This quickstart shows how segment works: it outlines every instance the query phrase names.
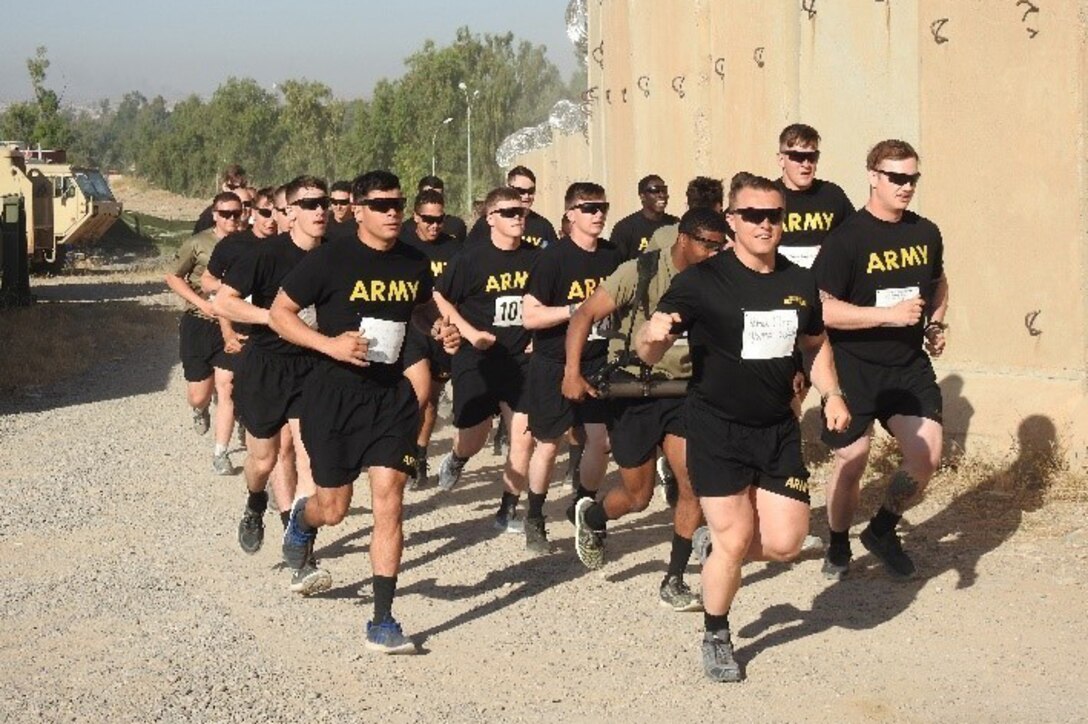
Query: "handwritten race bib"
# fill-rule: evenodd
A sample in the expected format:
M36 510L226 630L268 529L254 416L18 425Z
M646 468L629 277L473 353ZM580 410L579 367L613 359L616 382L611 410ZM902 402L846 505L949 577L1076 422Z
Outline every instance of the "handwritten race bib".
M522 296L502 296L495 299L495 310L493 324L494 327L509 327L522 326Z
M806 268L811 269L820 250L820 246L779 246L778 252L795 264Z
M316 308L312 305L300 310L298 314L299 318L312 329L317 329L317 325Z
M883 308L894 306L904 300L920 296L919 287L914 286L899 288L878 289L876 293L876 302L875 306Z
M743 359L757 360L776 359L791 356L795 347L798 328L797 310L773 310L769 311L744 311L743 343L741 355Z
M407 328L407 324L403 322L396 322L368 317L363 317L360 321L359 330L368 341L367 361L386 364L393 364L399 359Z

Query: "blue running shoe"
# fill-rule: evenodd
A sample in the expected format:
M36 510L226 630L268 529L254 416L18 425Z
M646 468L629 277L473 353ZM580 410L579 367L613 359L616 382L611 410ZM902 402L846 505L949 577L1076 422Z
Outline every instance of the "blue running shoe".
M302 497L297 500L292 507L288 523L283 535L282 546L282 552L285 563L291 568L296 570L304 566L308 562L316 536L316 529L306 533L300 529L300 519L308 498Z
M368 622L366 632L366 649L387 654L407 654L416 652L416 648L413 642L404 634L400 624L389 616L379 623Z

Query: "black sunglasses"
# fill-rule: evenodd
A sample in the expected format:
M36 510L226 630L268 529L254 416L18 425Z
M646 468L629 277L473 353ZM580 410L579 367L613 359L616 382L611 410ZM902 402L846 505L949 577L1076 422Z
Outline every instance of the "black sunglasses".
M333 206L346 206L350 204L350 201L346 199L338 199L332 198L329 203Z
M787 157L792 162L800 164L807 161L816 164L820 158L820 151L806 151L784 150L780 152Z
M688 237L702 246L707 250L712 252L719 251L724 248L726 242L724 241L720 242L694 234L687 234Z
M326 196L320 197L310 197L298 199L291 204L308 211L321 210L328 210L330 199Z
M650 194L668 194L668 187L664 185L658 186L649 186L644 189L643 193Z
M226 210L216 209L215 212L223 218L236 220L241 218L243 213L241 209L235 210Z
M514 207L497 208L488 213L497 214L507 219L521 218L525 216L527 210L523 207L518 206Z
M782 223L785 211L782 207L770 208L763 208L746 207L731 210L733 214L739 215L741 219L747 223L756 224L761 224L765 221L769 221L773 225L777 225Z
M423 224L439 225L443 223L445 219L445 214L437 215L432 215L418 214Z
M921 177L921 173L917 172L913 174L887 171L880 169L875 169L877 173L884 175L892 183L898 186L917 185Z
M255 208L254 211L261 216L265 218L270 218L273 213L273 208Z
M357 202L358 205L365 206L377 213L387 213L394 210L399 213L404 210L406 203L406 199L402 197L383 197L381 198L364 199Z
M518 193L523 196L528 196L535 195L536 191L536 186L528 187L520 187L511 185L510 188Z
M286 214L287 209L285 208L287 207L274 207L274 210L282 214Z
M599 213L606 215L610 207L610 202L584 202L574 205L570 208L575 209L587 214L592 215Z

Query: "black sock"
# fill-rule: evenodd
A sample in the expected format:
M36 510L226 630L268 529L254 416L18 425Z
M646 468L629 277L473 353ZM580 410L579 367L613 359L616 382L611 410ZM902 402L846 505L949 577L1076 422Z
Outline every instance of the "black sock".
M605 530L608 519L606 512L603 505L599 503L593 503L587 510L585 514L585 521L590 529L598 531Z
M713 615L704 611L704 625L706 631L716 631L729 630L728 612L722 615Z
M596 496L596 492L585 488L579 483L576 488L575 497L575 502L582 498L588 498L595 499Z
M451 452L452 458L454 462L463 465L471 458L468 457L462 457L458 455L454 452Z
M531 491L528 494L528 505L527 518L543 518L543 507L547 493L538 494Z
M692 539L684 538L675 531L672 540L669 565L668 567L667 576L676 576L682 578L687 566L692 553L693 546Z
M500 502L499 511L505 511L509 514L512 514L516 508L519 499L518 495L504 491Z
M849 547L849 530L839 531L830 530L830 535L829 546L834 547Z
M391 609L396 587L396 577L374 575L373 580L374 602L374 616L373 620L375 624L380 623L388 618L391 618Z
M878 537L882 537L895 528L901 517L882 506L871 520L869 526L873 534Z
M268 502L268 495L266 491L261 491L257 492L249 491L246 505L248 509L256 513L262 514L266 511Z
M290 516L290 511L284 511L280 513L280 515L282 524L285 530L287 528Z

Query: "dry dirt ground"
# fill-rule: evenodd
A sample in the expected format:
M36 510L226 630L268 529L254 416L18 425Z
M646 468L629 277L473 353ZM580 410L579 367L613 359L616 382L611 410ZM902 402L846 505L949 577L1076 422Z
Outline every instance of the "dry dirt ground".
M138 303L156 312L144 343L118 352L106 337L83 373L52 383L0 391L0 604L0 721L702 721L1085 721L1088 717L1084 671L1087 540L1084 503L1049 500L1046 486L1018 484L999 472L956 490L936 484L931 496L908 516L906 543L916 554L921 574L909 583L890 580L855 541L855 572L839 584L822 579L817 556L789 565L750 564L731 617L746 682L716 686L704 680L699 662L700 615L667 612L656 601L670 534L669 514L661 502L611 528L606 567L590 574L578 563L563 513L569 490L556 491L546 507L556 552L539 560L526 556L520 536L493 536L489 519L497 494L498 459L487 453L470 462L462 486L448 494L431 488L406 494L406 547L395 612L419 646L420 656L380 657L363 649L364 625L370 614L369 497L363 481L347 521L320 534L317 554L334 577L333 590L306 600L287 591L288 575L279 565L278 519L267 516L267 545L252 558L237 549L236 525L244 500L242 479L211 474L211 441L191 431L176 354L176 313L163 286L104 279L92 285L84 278L43 280L35 288L43 304ZM431 449L432 468L450 446L450 428L443 425ZM822 532L822 495L814 499L815 530ZM19 354L18 341L4 340L3 355ZM695 563L688 580L699 584Z

